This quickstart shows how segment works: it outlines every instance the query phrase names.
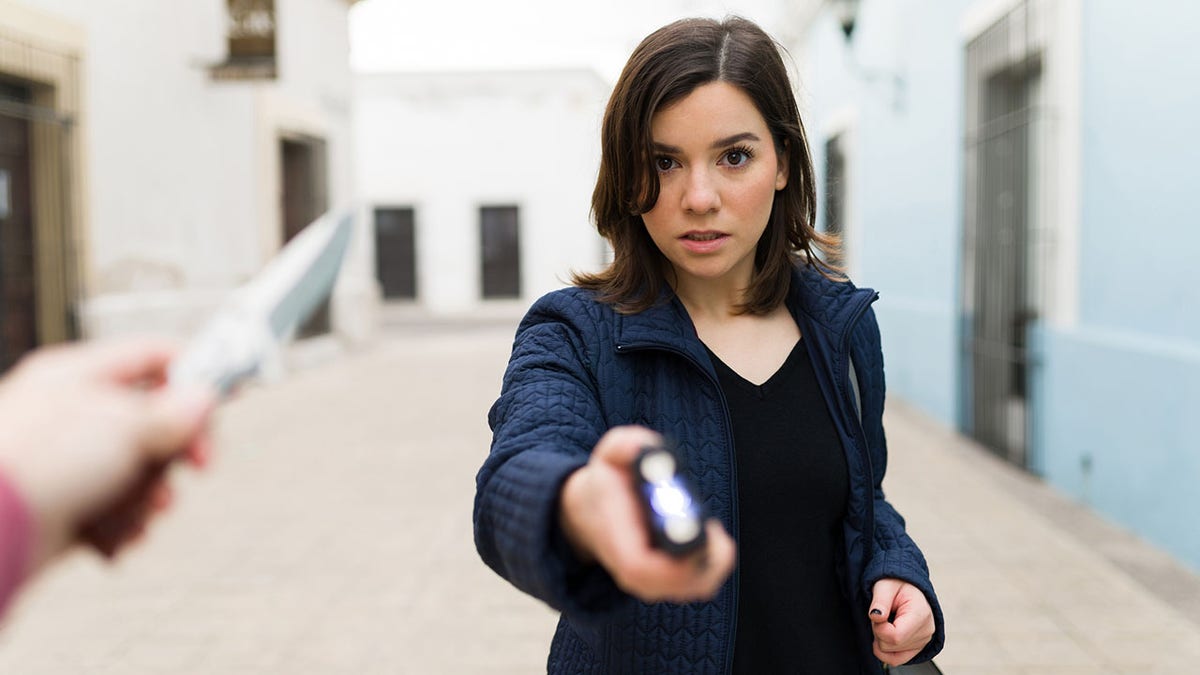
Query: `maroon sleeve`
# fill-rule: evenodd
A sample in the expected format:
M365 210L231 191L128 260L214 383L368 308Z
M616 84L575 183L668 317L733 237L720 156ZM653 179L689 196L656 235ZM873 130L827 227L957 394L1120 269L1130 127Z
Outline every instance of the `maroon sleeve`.
M27 564L30 558L33 532L29 514L23 501L4 475L0 472L0 617L2 617L10 599L15 595L16 590L25 577Z

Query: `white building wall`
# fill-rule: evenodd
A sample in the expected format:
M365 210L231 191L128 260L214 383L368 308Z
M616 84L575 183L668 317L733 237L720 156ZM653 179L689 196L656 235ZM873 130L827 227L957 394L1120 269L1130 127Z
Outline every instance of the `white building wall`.
M259 145L259 182L267 187L259 192L259 223L267 256L279 249L281 238L279 141L282 137L297 134L319 137L326 141L328 168L328 202L331 209L358 208L352 133L353 77L349 68L348 2L344 0L276 0L278 80L258 87L256 105ZM358 343L374 334L379 294L374 281L370 223L359 217L338 284L334 291L333 320L335 330L342 336Z
M599 160L599 128L609 87L590 70L540 70L502 73L420 73L359 75L355 105L357 173L365 208L411 206L415 212L418 302L435 313L460 313L482 308L480 276L479 207L512 204L519 208L522 304L567 283L573 270L597 270L604 259L604 245L589 221L589 208Z
M327 140L330 205L350 206L354 199L350 135L351 76L348 67L347 0L277 0L277 81L214 81L208 69L226 59L226 3L222 0L19 0L22 5L79 24L87 36L83 68L82 116L86 117L83 255L84 283L81 313L84 335L94 337L133 331L186 332L200 323L231 288L251 277L281 245L279 135L305 132ZM370 264L359 232L335 294L334 331L346 337L365 338L373 325L374 288Z

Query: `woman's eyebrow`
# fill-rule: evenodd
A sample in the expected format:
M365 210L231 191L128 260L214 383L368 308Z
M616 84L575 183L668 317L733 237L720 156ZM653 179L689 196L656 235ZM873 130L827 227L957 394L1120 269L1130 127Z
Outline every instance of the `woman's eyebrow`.
M744 141L754 141L756 142L761 140L757 135L751 132L743 132L725 138L719 139L711 144L710 149L720 149ZM655 151L670 154L678 154L682 153L682 149L678 147L658 142L654 142L653 147Z
M710 149L718 149L739 143L745 141L760 141L760 139L756 134L749 132L743 132L715 141L710 147Z

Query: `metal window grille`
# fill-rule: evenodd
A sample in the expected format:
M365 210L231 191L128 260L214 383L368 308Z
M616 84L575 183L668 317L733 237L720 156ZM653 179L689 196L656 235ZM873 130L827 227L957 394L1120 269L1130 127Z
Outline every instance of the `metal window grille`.
M1028 404L1030 369L1036 365L1030 355L1028 333L1045 306L1042 276L1048 248L1046 147L1053 117L1042 103L1042 60L1045 50L1048 4L1041 0L1026 0L966 45L966 104L963 296L963 426L979 441L1016 465L1029 466L1030 408Z
M827 139L825 146L826 168L824 182L824 194L825 198L823 228L826 233L837 237L840 245L838 249L829 255L829 262L840 266L846 264L847 254L846 220L848 199L847 180L847 158L845 134L839 133Z
M825 144L826 167L825 178L825 191L824 230L831 234L841 234L844 230L845 205L846 201L845 172L846 156L841 134L830 137Z
M81 238L77 218L75 123L79 108L79 63L76 55L43 46L35 40L19 33L0 30L0 175L0 300L0 371L8 367L25 352L37 345L80 337L78 312L82 299L81 279L83 268Z

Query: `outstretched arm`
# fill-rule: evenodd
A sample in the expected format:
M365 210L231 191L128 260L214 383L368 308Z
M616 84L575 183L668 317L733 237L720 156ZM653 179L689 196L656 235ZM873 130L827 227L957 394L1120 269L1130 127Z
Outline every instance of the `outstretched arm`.
M164 388L166 369L175 352L172 344L150 340L127 340L45 348L24 359L0 383L0 479L8 488L0 488L0 518L13 525L4 529L0 562L10 595L18 578L29 576L79 540L87 541L109 555L139 535L151 514L167 506L170 496L163 469L176 457L187 456L195 465L203 462L207 445L207 422L216 400L213 391Z

